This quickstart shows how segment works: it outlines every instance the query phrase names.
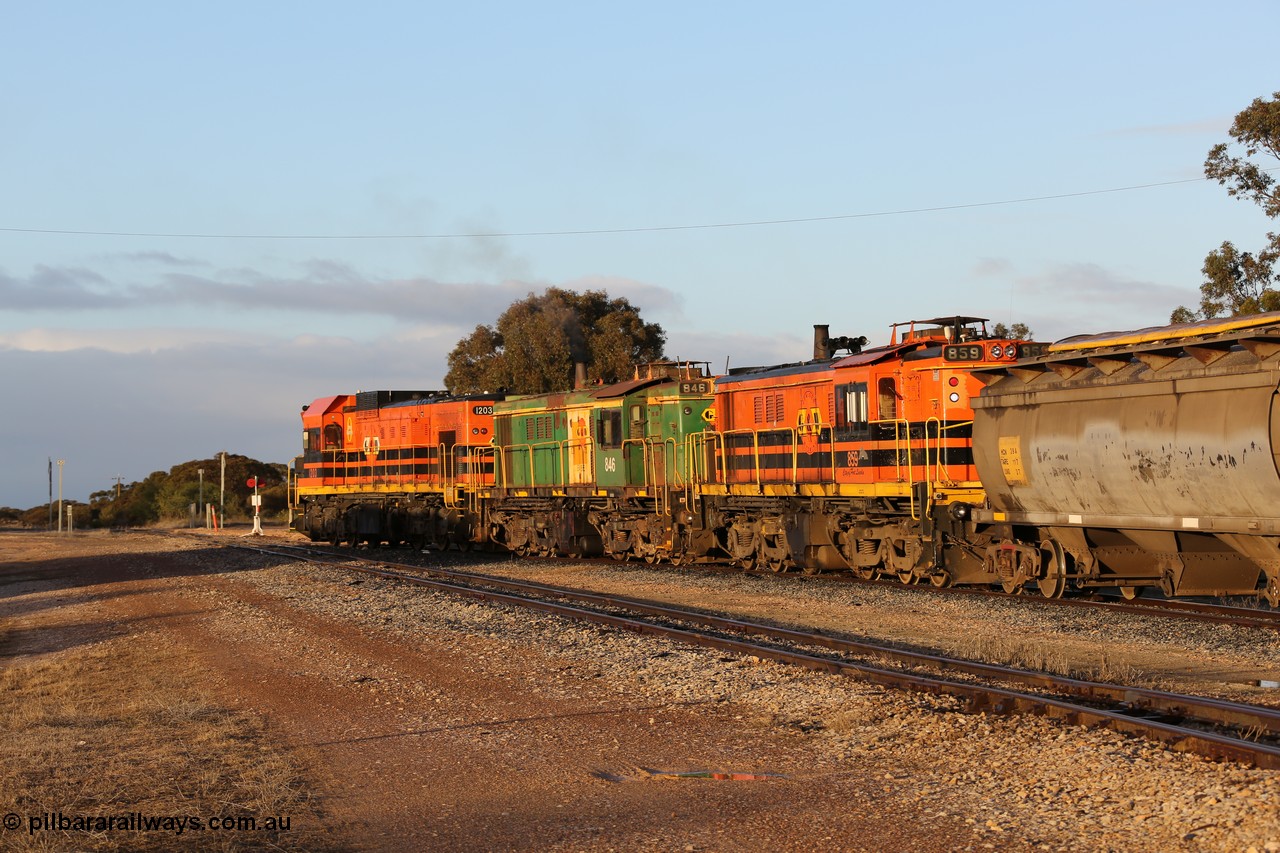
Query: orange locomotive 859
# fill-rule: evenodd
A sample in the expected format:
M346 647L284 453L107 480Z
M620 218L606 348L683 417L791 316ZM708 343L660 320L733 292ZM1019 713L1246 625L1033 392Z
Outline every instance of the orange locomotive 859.
M322 398L303 408L303 455L296 460L295 498L303 513L294 526L314 541L407 543L415 546L456 544L462 547L476 540L475 520L480 489L494 483L493 404L501 395L450 396L441 391L376 391Z
M738 371L716 379L714 429L700 435L706 469L698 473L701 512L688 514L684 538L701 557L713 546L742 566L787 570L851 569L863 576L891 575L909 583L928 580L936 584L993 582L967 521L970 506L984 499L972 456L972 403L982 387L972 371L1039 352L1043 345L989 336L983 319L960 316L896 324L889 345L864 350L866 338L828 338L826 326L815 326L814 360L805 363ZM848 356L833 359L832 349L850 350Z

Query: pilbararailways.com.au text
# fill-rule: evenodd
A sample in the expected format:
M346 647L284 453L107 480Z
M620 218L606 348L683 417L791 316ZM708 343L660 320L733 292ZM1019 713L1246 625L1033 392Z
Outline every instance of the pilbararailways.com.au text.
M21 815L10 812L3 817L3 830L12 831L25 829L28 835L44 832L163 832L181 836L184 832L262 832L288 831L291 827L291 816L239 816L149 815L137 812L109 815L97 815L65 814L61 812Z

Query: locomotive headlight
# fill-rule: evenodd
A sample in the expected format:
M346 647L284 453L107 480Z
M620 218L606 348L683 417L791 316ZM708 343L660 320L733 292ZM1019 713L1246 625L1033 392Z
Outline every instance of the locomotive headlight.
M1001 345L997 344L992 347L990 352L992 358L997 359L1002 358L1004 351Z
M949 505L949 513L956 521L964 521L970 517L972 508L969 504L962 502L956 502Z
M955 403L959 402L960 398L959 394L953 391L949 396L950 402Z

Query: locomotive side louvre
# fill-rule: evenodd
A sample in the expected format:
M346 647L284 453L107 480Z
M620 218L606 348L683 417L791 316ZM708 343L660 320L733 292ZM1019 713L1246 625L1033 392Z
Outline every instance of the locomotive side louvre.
M1280 606L1280 413L1280 313L1273 314L1071 339L1055 344L1045 356L996 372L976 407L975 456L990 498L990 508L974 512L975 523L991 526L1005 551L1053 544L1064 553L1069 581L1078 587L1118 586L1130 596L1145 586L1158 586L1168 595L1262 594Z
M434 543L470 541L469 506L474 507L478 489L493 482L492 405L497 395L454 397L431 391L376 391L324 398L303 409L304 453L297 462L294 496L302 515L296 526L314 540L343 541Z

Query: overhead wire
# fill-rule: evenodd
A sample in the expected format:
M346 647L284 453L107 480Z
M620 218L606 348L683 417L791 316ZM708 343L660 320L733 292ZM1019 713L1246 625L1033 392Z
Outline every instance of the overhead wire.
M577 236L665 232L755 227L824 222L907 215L1019 204L1134 191L1160 187L1203 182L1211 179L1203 177L1083 191L980 202L833 215L678 225L532 231L504 231L415 234L246 234L224 233L178 233L0 227L0 232L11 233L87 236L181 239L270 240L419 240Z

